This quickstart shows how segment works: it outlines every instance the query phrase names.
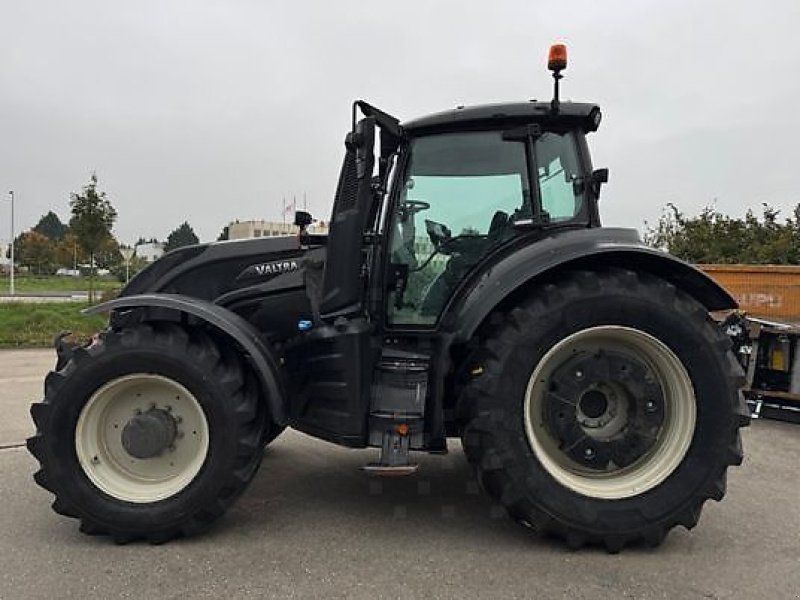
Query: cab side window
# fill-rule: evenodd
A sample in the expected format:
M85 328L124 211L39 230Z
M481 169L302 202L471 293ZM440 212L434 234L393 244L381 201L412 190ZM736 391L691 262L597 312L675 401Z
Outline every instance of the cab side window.
M577 149L573 134L569 133L560 134L549 132L545 132L536 139L535 148L538 172L538 179L543 212L547 214L551 223L569 221L578 216L583 206L583 191L581 185L583 174L580 170Z

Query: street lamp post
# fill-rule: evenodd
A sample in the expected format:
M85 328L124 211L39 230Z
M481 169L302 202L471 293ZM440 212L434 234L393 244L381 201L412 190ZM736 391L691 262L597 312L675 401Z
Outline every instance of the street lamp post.
M135 253L135 248L120 248L120 252L123 257L125 261L126 269L126 286L129 281L129 269L131 260Z
M15 235L14 212L14 191L10 189L9 193L11 202L11 236L10 259L10 293L13 297L15 294Z

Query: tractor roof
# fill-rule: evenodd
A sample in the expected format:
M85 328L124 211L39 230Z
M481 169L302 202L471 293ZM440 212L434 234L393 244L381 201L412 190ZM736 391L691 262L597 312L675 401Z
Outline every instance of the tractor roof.
M551 112L551 102L528 101L488 104L465 107L460 107L410 120L401 124L402 130L413 135L442 130L459 130L488 126L493 127L503 123L538 122L544 124L562 124L568 126L578 125L586 131L595 131L600 123L600 109L596 104L584 103L561 102L557 113Z

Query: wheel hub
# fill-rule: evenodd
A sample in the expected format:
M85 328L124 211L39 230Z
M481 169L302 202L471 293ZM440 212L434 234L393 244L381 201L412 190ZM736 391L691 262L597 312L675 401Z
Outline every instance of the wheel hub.
M657 439L659 428L663 420L663 392L646 364L626 353L602 350L590 353L576 353L552 373L549 392L544 399L545 418L562 451L579 464L594 470L605 472L628 466L647 453Z
M585 415L587 419L597 419L605 414L609 409L607 396L601 391L597 389L590 389L583 394L578 405L578 409Z
M95 391L84 405L75 428L75 448L81 468L93 484L108 495L123 501L138 503L156 502L177 494L187 486L201 470L209 451L210 433L204 410L195 395L177 381L161 375L146 373L132 373L107 382Z
M172 446L177 436L177 426L176 421L168 411L161 409L153 408L144 413L135 416L129 420L123 429L121 439L123 448L130 456L140 459L149 459L160 455L168 448Z

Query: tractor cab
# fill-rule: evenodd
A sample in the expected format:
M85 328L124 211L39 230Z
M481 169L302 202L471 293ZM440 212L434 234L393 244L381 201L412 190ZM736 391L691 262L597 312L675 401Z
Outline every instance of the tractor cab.
M525 238L532 240L551 230L598 226L596 187L591 186L592 170L584 135L600 111L593 105L570 106L555 116L547 104L531 102L455 110L410 122L403 127L408 139L403 147L403 168L396 175L386 227L389 269L396 277L386 304L388 325L434 327L456 288L481 261L502 248Z

